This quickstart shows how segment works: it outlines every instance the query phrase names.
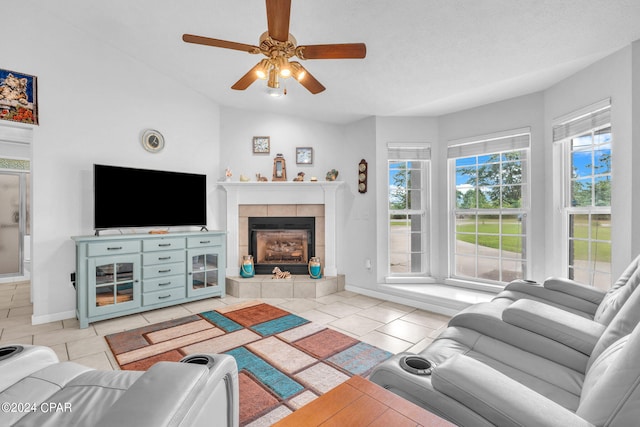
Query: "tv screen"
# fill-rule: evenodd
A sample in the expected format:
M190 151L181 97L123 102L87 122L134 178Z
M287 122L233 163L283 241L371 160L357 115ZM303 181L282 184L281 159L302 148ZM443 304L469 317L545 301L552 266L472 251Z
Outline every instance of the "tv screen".
M94 164L94 226L95 230L111 228L169 226L206 226L206 175L120 167Z

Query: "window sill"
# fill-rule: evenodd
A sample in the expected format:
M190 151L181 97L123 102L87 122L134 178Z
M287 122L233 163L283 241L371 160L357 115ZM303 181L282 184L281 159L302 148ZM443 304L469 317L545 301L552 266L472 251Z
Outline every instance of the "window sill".
M385 284L430 284L439 283L433 277L425 276L389 276L385 277Z
M444 280L445 284L457 287L478 290L486 292L498 293L504 289L504 285L492 284L474 281L455 278L448 278Z

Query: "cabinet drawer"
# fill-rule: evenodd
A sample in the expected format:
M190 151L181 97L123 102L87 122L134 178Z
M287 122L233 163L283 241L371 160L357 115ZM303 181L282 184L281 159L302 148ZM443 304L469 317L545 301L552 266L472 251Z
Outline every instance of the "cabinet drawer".
M140 240L133 240L131 241L122 241L100 242L88 244L87 250L87 254L89 257L130 253L135 253L140 252Z
M153 239L143 240L143 251L145 252L166 250L175 249L185 249L185 238L159 238L157 239Z
M185 275L175 275L177 276L161 277L144 280L142 284L143 292L152 292L179 287L184 288L186 283Z
M180 300L185 298L185 288L175 288L173 289L163 290L155 292L145 293L142 294L142 302L143 306L146 306L163 303L171 301Z
M195 237L189 237L187 240L187 248L194 248L210 246L215 246L222 245L224 241L224 235L219 235L215 236L205 235L207 236Z
M143 266L143 279L147 279L152 278L185 274L185 264L183 261L182 263L160 264L161 265Z
M143 253L143 265L147 266L148 265L161 264L183 262L185 261L185 252L182 250L175 251L160 251L148 253Z

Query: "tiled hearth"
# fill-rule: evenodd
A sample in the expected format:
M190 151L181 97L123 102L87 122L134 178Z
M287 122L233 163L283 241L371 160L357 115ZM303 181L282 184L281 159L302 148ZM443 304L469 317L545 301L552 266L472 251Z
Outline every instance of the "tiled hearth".
M294 275L287 279L273 279L271 275L257 275L252 278L244 278L235 276L228 276L226 280L226 290L227 294L238 298L320 298L338 292L344 291L345 287L345 282L344 275L325 277L318 279L312 279L307 275Z

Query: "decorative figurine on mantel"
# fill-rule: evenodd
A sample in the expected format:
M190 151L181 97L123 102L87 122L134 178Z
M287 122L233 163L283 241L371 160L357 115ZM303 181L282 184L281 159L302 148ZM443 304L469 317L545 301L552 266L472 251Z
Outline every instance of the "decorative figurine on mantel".
M300 182L304 181L304 179L305 173L303 172L298 172L297 176L292 180L296 182Z
M259 182L268 182L268 178L263 176L259 173L257 173L256 176L256 180Z
M283 271L278 267L277 266L273 269L272 273L273 273L272 279L286 279L291 278L291 275L289 271Z
M337 178L339 172L335 169L331 169L326 175L326 181L335 181Z
M231 181L232 174L231 169L227 167L225 171L225 173L226 181L229 182Z
M273 174L272 181L287 181L286 174L286 167L285 160L282 154L278 153L274 159L273 170Z

